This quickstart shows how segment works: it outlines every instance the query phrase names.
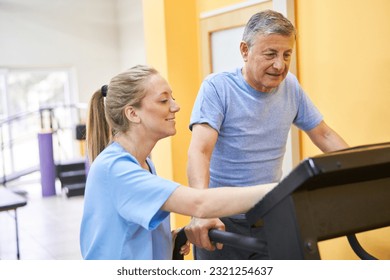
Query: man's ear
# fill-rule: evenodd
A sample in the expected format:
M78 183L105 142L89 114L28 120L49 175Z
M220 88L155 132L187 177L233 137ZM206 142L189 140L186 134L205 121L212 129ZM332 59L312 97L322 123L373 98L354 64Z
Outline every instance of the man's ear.
M241 41L240 44L240 50L242 57L245 62L247 61L247 58L249 50L247 43L245 41Z
M136 123L140 123L140 118L138 114L137 109L130 105L128 106L126 106L124 110L126 118L131 122Z

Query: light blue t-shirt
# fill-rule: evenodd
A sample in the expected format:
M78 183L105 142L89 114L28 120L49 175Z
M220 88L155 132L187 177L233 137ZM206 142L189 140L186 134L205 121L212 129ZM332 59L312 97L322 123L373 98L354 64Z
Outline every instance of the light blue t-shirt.
M263 183L278 182L282 175L282 165L288 134L292 124L306 131L316 127L322 120L322 116L304 92L294 75L289 73L281 84L271 92L267 93L256 91L245 81L240 68L230 72L225 72L209 75L202 84L195 102L190 121L190 130L194 124L207 123L218 132L219 136L212 154L210 165L210 187L227 186L249 186Z
M84 199L84 209L80 233L80 242L81 252L84 259L127 260L172 259L172 239L169 213L160 209L179 184L157 176L152 162L148 159L148 163L152 173L142 168L135 158L126 152L118 143L113 142L95 159L89 170L87 180Z

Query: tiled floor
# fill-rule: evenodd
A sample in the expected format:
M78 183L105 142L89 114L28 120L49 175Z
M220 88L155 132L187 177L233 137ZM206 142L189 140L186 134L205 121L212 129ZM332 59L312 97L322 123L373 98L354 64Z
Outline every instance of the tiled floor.
M83 200L83 196L77 196L68 198L61 192L61 188L57 186L57 196L42 197L38 178L28 181L7 185L8 188L14 191L20 191L25 193L28 200L27 205L17 209L19 229L20 255L20 260L77 260L81 259L79 247L79 228L82 214ZM12 210L8 212L0 212L0 259L7 260L14 260L17 258L16 249L15 226L13 217L14 213Z

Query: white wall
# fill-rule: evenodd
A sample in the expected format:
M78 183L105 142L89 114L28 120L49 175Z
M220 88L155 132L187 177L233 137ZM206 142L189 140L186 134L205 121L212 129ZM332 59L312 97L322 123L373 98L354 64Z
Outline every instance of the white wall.
M121 69L125 70L137 64L146 64L146 54L144 37L142 0L118 0L118 6L117 4L118 13L120 60Z
M138 63L144 63L145 57L143 38L142 0L0 0L0 67L73 67L77 79L79 102L88 102L90 95L103 84L108 82L111 77L128 66Z

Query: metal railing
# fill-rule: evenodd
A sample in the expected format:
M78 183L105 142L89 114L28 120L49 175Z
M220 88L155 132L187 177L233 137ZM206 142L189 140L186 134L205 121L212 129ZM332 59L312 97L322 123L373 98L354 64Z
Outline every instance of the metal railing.
M4 185L23 176L39 171L39 155L37 134L42 131L51 131L53 134L53 143L55 154L55 160L59 161L80 156L76 142L75 135L76 125L82 123L85 116L86 104L81 103L77 104L60 104L52 106L41 107L37 110L22 113L11 116L0 121L0 184Z

